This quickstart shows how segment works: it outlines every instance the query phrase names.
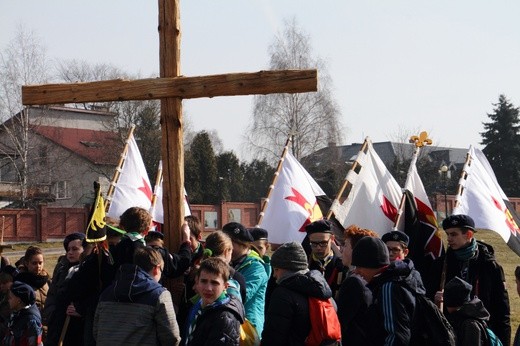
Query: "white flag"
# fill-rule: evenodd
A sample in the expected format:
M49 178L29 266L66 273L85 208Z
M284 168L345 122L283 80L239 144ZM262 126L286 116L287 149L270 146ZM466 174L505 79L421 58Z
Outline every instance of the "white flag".
M483 152L478 149L471 146L469 150L470 160L463 169L467 175L466 179L461 178L460 183L463 188L460 195L457 196L458 203L452 214L466 214L473 218L476 228L489 229L498 233L513 251L520 255L520 242L519 238L520 232L518 225L518 217L515 211L497 181L494 173L488 161Z
M371 141L367 139L367 152L360 151L357 156L356 160L361 168L357 174L354 170L350 170L346 178L352 185L351 191L343 203L335 200L331 208L337 220L345 227L355 224L360 227L370 229L381 235L392 230L397 214L402 194L401 189L373 148Z
M159 184L155 186L154 192L156 196L156 201L155 206L151 207L151 212L153 220L154 221L161 224L164 224L164 220L163 197L163 190L162 183L163 185L162 168L162 161L159 162L159 167L158 171L160 172ZM190 208L187 201L187 194L184 188L184 216L188 216L191 215Z
M298 161L288 151L282 163L278 178L273 188L266 208L264 211L264 216L259 226L265 229L269 232L269 243L282 244L286 242L295 241L301 242L304 238L306 234L304 230L305 226L312 222L322 218L323 216L317 202L316 196L325 195L323 191Z
M151 205L152 191L150 182L140 153L137 144L133 135L128 140L128 147L127 154L120 172L119 178L116 183L114 193L111 199L107 216L114 219L119 219L122 213L131 207L141 207L149 211Z

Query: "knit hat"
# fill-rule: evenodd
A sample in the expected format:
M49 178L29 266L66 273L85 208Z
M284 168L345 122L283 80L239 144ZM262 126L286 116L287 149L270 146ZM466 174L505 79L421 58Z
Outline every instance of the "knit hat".
M235 222L231 222L226 224L222 227L222 231L228 235L232 240L238 241L244 243L249 243L254 241L254 240L250 233L242 224Z
M406 246L408 246L409 242L409 237L404 233L400 231L390 231L392 232L385 233L381 238L383 242L393 241L397 241L402 243Z
M76 240L80 240L83 242L84 238L85 240L85 235L84 233L76 232L74 233L68 234L64 239L63 244L66 252L67 250L68 252L68 246L70 242Z
M472 285L468 283L460 278L456 276L447 283L445 287L443 297L444 303L446 307L460 307L465 303L470 301L471 297Z
M308 265L307 256L303 248L300 243L296 242L290 242L282 245L274 252L271 258L271 267L276 268L286 269L292 271L296 271L308 269Z
M389 254L388 249L386 245L381 239L367 236L359 240L355 246L352 253L352 265L358 267L368 268L372 268L377 269L386 266L390 264L389 258Z
M31 305L35 303L36 299L34 290L28 285L24 283L17 281L15 281L11 287L11 291L16 297L20 298L22 302L26 305Z
M475 225L474 221L470 216L462 214L457 214L459 215L451 215L444 219L442 223L442 226L444 230L451 228L466 228L475 231Z
M253 228L248 228L248 230L250 233L254 241L261 240L268 240L268 231L262 228L255 227Z
M331 222L327 220L323 219L319 220L318 220L311 223L305 227L305 231L309 234L318 233L333 233L332 228Z

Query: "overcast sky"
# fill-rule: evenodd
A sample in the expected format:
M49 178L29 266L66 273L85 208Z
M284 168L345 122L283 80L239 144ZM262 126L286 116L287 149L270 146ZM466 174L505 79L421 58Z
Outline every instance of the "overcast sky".
M366 135L374 141L394 140L405 130L427 130L437 146L468 147L481 141L480 133L500 93L505 94L516 106L520 106L520 1L482 0L462 1L390 0L359 1L341 0L330 1L286 0L182 0L181 5L182 44L181 53L182 75L191 76L232 72L254 72L267 68L269 60L268 48L277 32L283 29L284 20L294 18L310 37L314 53L327 61L334 88L333 94L341 109L341 119L346 128L344 143L361 142ZM61 60L82 59L92 63L110 63L128 72L146 77L158 73L157 1L113 0L72 1L68 0L42 0L7 1L0 1L0 49L4 48L13 37L19 23L42 38L49 57ZM241 145L252 107L252 96L184 100L184 110L196 129L217 130L226 150L233 150L242 157Z

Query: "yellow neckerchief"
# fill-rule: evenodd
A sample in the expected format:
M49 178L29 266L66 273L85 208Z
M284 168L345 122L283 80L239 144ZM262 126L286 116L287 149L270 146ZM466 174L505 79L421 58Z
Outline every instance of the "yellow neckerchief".
M314 253L312 253L312 257L313 261L315 261L321 264L324 269L325 269L327 265L331 262L334 256L334 255L333 251L331 251L328 256L323 259L320 259L316 257Z

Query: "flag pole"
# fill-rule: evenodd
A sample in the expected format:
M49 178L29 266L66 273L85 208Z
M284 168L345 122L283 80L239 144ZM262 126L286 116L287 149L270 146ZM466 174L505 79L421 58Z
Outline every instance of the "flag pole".
M280 173L286 154L289 150L289 146L292 140L292 134L290 134L287 139L283 150L280 158L275 172L274 175L272 183L269 187L268 189L267 196L264 200L261 208L257 224L257 226L260 225L261 221L263 220L265 209L266 209L269 202L269 199L271 195Z
M416 135L410 137L409 142L414 144L415 148L409 167L407 174L407 178L404 186L406 187L411 174L412 167L416 165L421 148L427 145L431 145L433 142L428 136L427 131L422 131L418 136L414 136ZM403 192L401 199L396 218L394 222L393 230L398 230L398 226L401 219L405 202L406 196Z
M459 203L459 196L462 194L463 190L463 186L462 181L466 179L467 177L467 173L466 171L467 167L471 165L471 159L472 159L470 154L468 150L468 152L466 158L466 160L461 173L457 190L457 197L455 203L456 207ZM442 268L440 284L439 291L444 292L444 287L446 282L447 262L447 257L446 254L443 263L443 268ZM443 306L442 301L439 305L439 307L442 312Z
M111 182L108 190L105 202L105 210L107 210L110 204L111 199L113 194L122 169L122 167L125 161L128 150L129 145L129 141L132 136L135 129L135 125L131 125L128 134L127 138L125 142L125 145L121 154L119 162L117 168L116 168Z
M152 196L150 211L152 212L155 208L157 200L157 190L162 184L163 175L162 166L162 160L159 161L159 162L157 174L154 189Z
M351 171L355 171L355 170L359 164L357 160L356 160L347 174L341 187L332 204L339 203L340 199L350 183L348 179L349 174ZM359 152L365 152L366 149L368 145L369 137L366 137L361 148ZM326 219L330 219L333 213L332 209L332 205L326 216Z

